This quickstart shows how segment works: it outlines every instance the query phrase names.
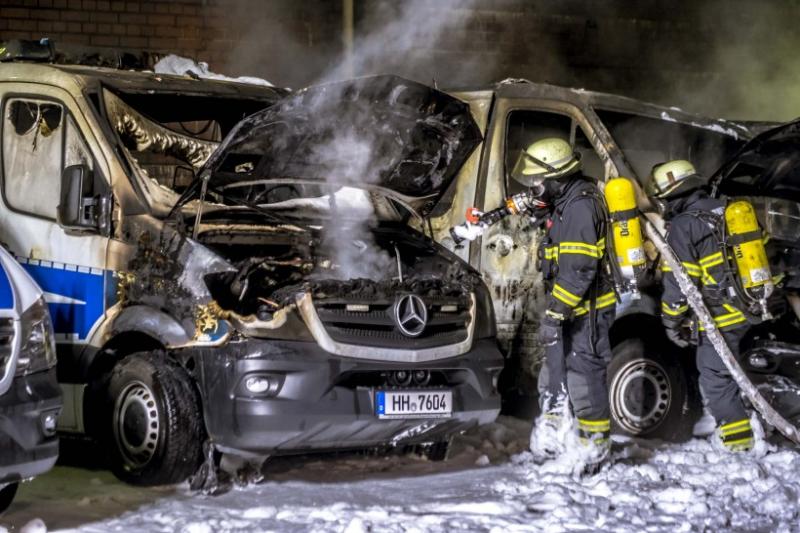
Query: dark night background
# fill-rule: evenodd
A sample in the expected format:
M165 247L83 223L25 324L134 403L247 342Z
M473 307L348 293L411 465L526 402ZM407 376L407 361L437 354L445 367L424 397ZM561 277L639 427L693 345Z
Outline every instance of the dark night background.
M800 114L799 0L626 1L622 0L355 0L0 0L0 39L49 37L57 41L173 52L208 62L212 69L230 75L256 75L295 88L340 75L393 72L427 82L435 79L441 87L474 86L514 77L623 94L716 116L768 120L787 120ZM349 63L344 62L348 20L352 21L354 54Z

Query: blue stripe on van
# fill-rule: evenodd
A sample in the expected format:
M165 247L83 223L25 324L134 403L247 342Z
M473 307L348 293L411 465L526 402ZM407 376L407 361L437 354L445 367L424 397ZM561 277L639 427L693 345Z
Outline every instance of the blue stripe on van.
M5 269L0 266L0 309L10 309L14 307L14 296L10 281L6 272Z
M49 308L55 333L65 335L76 335L79 340L85 340L97 320L104 314L105 294L105 276L102 270L43 261L19 259L23 266L44 292Z

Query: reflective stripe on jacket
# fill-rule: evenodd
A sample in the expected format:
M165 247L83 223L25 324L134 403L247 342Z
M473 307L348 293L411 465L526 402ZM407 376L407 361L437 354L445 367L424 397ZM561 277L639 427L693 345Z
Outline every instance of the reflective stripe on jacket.
M599 204L599 192L595 184L583 176L577 176L567 184L561 196L556 200L550 226L543 244L542 271L549 294L547 308L567 316L582 316L591 310L591 295L595 295L595 308L600 309L613 306L616 302L612 286L600 265L606 251L605 232L605 211Z
M714 216L699 216L703 213L715 215L721 225L725 205L723 201L711 198L704 192L698 190L687 198L676 201L672 206L678 213L669 220L667 241L681 262L690 278L700 289L706 304L714 317L717 327L721 329L732 329L746 323L747 319L744 313L735 307L733 299L728 295L725 270L726 264L720 241L713 230L722 231L722 228L713 228ZM662 314L675 318L685 314L689 310L686 298L682 292L673 273L667 265L663 264L661 268L663 276Z

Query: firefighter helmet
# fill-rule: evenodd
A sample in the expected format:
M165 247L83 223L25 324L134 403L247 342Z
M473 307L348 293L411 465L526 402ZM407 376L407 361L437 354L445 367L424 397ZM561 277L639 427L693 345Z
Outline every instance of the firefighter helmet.
M512 178L526 186L530 187L546 179L558 179L568 176L581 169L580 154L574 151L567 141L555 137L551 137L534 142L521 152L511 173Z
M694 166L689 161L683 160L675 160L659 164L654 166L651 172L649 187L649 194L658 198L667 198L676 196L680 194L700 187L705 184L705 180L697 174Z

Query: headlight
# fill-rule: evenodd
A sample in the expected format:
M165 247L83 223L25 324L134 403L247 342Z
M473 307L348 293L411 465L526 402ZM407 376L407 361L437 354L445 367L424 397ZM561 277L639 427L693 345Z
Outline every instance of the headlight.
M27 374L48 369L56 365L56 353L53 330L47 305L43 298L40 298L25 311L20 318L21 344L17 365L17 374Z

